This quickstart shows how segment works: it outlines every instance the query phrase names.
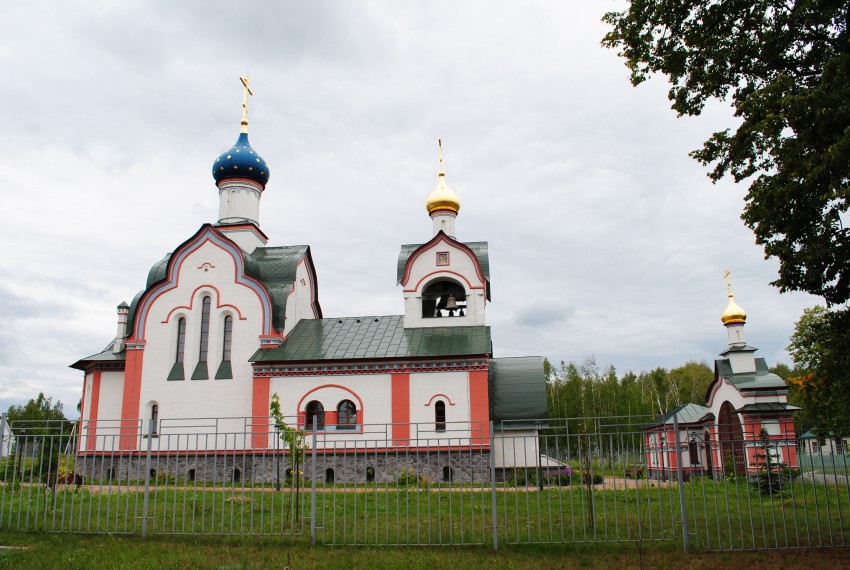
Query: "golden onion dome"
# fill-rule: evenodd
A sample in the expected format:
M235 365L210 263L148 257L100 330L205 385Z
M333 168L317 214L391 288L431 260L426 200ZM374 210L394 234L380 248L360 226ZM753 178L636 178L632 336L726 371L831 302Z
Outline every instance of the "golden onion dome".
M439 151L439 163L440 167L437 188L429 194L426 200L426 208L429 214L439 210L448 210L458 214L460 207L460 200L456 193L446 184L443 164L441 139L438 139Z
M733 324L744 324L746 320L746 311L736 303L731 293L728 295L729 301L721 316L721 320L724 325Z

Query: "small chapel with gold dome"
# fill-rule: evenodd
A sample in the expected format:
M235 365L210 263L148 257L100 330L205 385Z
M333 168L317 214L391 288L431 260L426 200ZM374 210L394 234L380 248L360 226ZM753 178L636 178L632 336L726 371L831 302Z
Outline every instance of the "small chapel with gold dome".
M215 159L211 169L219 201L219 219L205 224L150 268L143 287L130 302L117 305L117 331L104 350L71 365L83 372L81 418L81 453L121 458L138 452L147 437L159 437L159 450L170 451L164 434L178 436L214 424L216 433L242 434L213 444L235 453L274 449L269 406L275 393L290 426L331 435L351 443L426 453L434 446L433 473L441 472L446 450L475 446L483 453L491 452L491 426L511 422L513 429L523 429L525 419L547 417L545 378L542 357L495 358L486 313L491 294L488 242L459 240L456 223L461 203L446 181L441 142L436 187L425 203L432 227L411 236L417 243L402 245L395 265L397 285L401 288L401 314L326 316L320 306L317 272L309 245L271 245L260 224L260 203L270 181L270 167L249 141L247 113L251 87L244 76L241 130L235 144ZM514 459L498 458L501 467L525 466L525 455ZM369 426L382 426L386 438L378 445Z

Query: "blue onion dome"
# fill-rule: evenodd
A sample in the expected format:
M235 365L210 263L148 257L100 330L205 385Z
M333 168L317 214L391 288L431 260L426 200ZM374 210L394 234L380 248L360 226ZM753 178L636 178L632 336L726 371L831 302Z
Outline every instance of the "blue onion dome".
M252 180L265 187L269 179L270 171L265 161L253 148L249 142L247 133L241 133L234 146L220 155L213 164L212 173L216 183L229 179L240 178Z

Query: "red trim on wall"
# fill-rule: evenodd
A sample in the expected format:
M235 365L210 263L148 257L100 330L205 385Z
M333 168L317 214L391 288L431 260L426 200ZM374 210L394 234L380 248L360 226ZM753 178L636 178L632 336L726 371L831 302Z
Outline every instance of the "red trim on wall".
M482 283L486 283L486 279L483 274L477 257L471 249L463 244L449 237L442 230L436 234L434 238L413 252L406 263L401 283L405 288L409 279L412 266L418 257L441 242L445 242L447 246L456 248L469 256L472 261L479 279Z
M462 274L452 270L444 269L440 269L427 274L420 279L412 289L405 288L403 292L415 292L419 290L422 283L434 275L445 274L451 274L460 277L467 285L472 290L480 290L485 289L483 285L478 286L472 285L470 281Z
M426 407L431 405L436 398L441 397L445 399L450 405L454 406L455 404L447 395L442 393L438 393L438 394L433 395L426 404L424 404Z
M236 311L240 320L247 320L247 317L244 317L237 306L230 304L221 304L221 295L217 287L210 284L204 284L195 288L190 297L190 306L177 306L172 309L161 323L165 324L169 322L173 313L181 309L191 311L194 305L194 301L199 290L203 288L209 288L215 291L216 303L217 301L216 309L220 309L224 307L231 308Z
M488 379L488 372L484 371L470 371L469 376L470 404L470 422L474 424L477 422L482 426L481 433L482 441L472 443L484 444L489 441L490 434L489 429L489 402Z
M84 373L84 381L83 386L80 413L80 419L82 422L85 418L85 413L87 409L85 402L87 390L88 377L88 373ZM77 445L77 449L83 449L82 445L82 434L78 432L77 438L78 440Z
M86 448L89 452L95 450L98 411L101 380L101 372L97 371L93 373L92 382L91 399L87 435Z
M135 450L137 445L137 436L139 424L138 420L140 416L139 409L142 367L144 352L143 348L132 348L128 346L126 352L125 370L123 390L119 449L124 450Z
M305 393L299 401L297 407L298 414L305 412L302 405L307 396L323 388L339 388L349 393L355 397L357 401L359 418L358 416L358 423L363 423L364 419L362 412L363 408L364 408L362 400L353 390L345 386L337 384L325 384L314 388ZM332 409L336 410L336 404ZM327 410L325 412L327 415Z
M252 389L252 415L254 418L269 417L270 389L270 378L262 378L254 377ZM268 438L269 426L256 422L252 422L252 448L268 448Z
M394 445L409 445L410 435L410 377L409 373L393 373L391 376L391 408L392 434Z

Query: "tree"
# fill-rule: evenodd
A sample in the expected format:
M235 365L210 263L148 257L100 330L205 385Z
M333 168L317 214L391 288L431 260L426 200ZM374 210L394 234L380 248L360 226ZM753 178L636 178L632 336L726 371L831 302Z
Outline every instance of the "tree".
M28 422L59 421L67 421L63 412L63 404L59 401L53 402L53 397L46 397L41 391L36 399L30 399L24 406L19 406L11 405L7 412L7 420L13 422L27 421Z
M850 339L847 332L850 328L850 313L846 310L830 310L818 306L805 310L795 327L788 350L796 365L794 374L787 379L793 400L802 406L804 418L815 423L818 430L846 434L850 429L848 422L850 411L850 369L848 359L850 352Z
M742 219L754 232L767 257L776 257L780 263L779 278L773 282L781 291L800 290L824 297L829 306L850 300L850 234L844 224L850 190L850 1L838 0L631 0L626 11L607 13L602 20L614 27L602 40L604 46L620 50L631 73L631 83L638 85L657 72L667 75L671 84L668 95L678 115L699 115L709 99L730 102L740 123L733 133L728 129L716 133L691 155L705 165L714 165L709 175L714 182L729 173L736 182L751 180Z

